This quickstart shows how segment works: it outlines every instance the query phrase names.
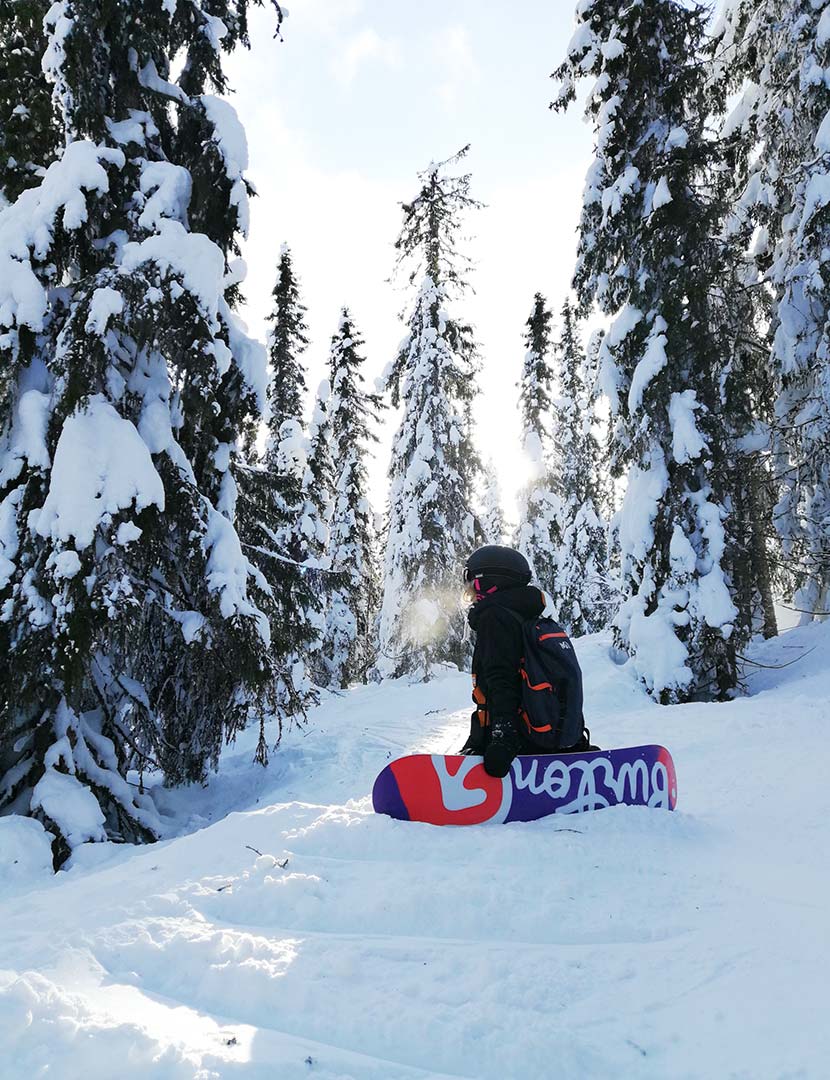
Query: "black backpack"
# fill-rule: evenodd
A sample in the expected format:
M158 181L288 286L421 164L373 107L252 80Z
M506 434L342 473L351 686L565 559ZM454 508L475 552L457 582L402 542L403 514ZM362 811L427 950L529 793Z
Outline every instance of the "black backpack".
M583 694L581 670L568 635L557 622L549 618L524 619L512 609L511 614L521 623L524 647L520 667L522 690L521 718L527 738L542 749L552 753L578 744L583 738Z

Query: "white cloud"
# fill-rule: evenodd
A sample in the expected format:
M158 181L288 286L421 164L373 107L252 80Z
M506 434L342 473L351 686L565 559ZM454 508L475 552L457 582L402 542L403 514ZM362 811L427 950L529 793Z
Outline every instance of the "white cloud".
M344 85L348 85L353 81L359 70L366 61L374 59L389 67L396 67L400 65L401 51L397 41L383 39L372 27L366 27L350 37L346 42L343 49L336 58L332 66L335 77Z
M451 106L457 102L464 87L477 80L479 76L479 68L475 60L467 28L459 23L445 28L435 34L433 41L433 52L437 65L443 76L437 87L437 92L446 105Z

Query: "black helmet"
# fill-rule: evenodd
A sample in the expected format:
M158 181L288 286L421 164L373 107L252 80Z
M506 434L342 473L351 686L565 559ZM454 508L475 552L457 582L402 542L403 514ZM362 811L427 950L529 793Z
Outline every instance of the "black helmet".
M517 550L499 545L487 545L474 551L468 559L465 567L464 578L466 582L472 582L477 578L486 579L496 587L508 587L528 584L532 575L527 559Z

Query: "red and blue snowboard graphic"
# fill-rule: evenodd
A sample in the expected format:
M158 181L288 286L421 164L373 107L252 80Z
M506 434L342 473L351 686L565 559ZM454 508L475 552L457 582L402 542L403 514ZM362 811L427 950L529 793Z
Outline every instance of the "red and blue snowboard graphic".
M677 795L675 769L669 750L661 746L649 745L580 754L520 756L514 760L506 778L493 778L485 772L481 757L457 755L415 755L394 760L380 773L373 787L374 810L400 820L411 820L440 825L464 825L536 820L554 813L574 813L623 804L675 809Z

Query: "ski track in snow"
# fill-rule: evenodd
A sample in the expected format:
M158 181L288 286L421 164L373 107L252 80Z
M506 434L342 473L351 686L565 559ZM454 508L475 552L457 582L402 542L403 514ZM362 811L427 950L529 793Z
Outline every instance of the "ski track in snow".
M3 1078L244 1078L392 1080L415 1078L711 1078L790 1080L827 1076L826 833L828 811L826 713L830 674L830 627L812 625L755 647L753 655L766 665L802 658L787 669L749 669L751 696L726 705L696 704L662 709L645 698L627 669L614 666L602 636L577 641L587 689L586 717L600 746L659 741L671 747L678 770L678 812L623 807L530 823L454 829L399 822L373 815L369 793L379 768L403 752L456 750L467 734L468 679L450 673L425 686L390 683L327 696L306 730L291 732L267 771L250 764L256 732L247 733L224 755L221 773L204 788L162 793L171 838L149 848L89 847L59 876L38 872L0 881L0 1034Z

